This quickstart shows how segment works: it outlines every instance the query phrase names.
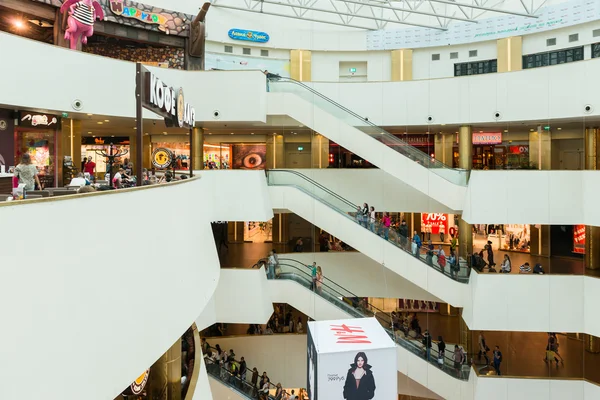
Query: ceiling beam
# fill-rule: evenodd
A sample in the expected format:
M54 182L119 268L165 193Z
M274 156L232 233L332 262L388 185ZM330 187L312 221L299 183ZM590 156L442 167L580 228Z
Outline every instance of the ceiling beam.
M274 5L276 6L291 7L310 10L316 12L349 16L356 18L366 19L386 22L420 27L439 30L447 30L447 29L430 25L421 24L390 19L360 15L348 13L341 12L333 10L319 9L308 7L295 5L291 5L286 3L280 3L272 1L266 0L253 0L261 3Z
M382 5L375 3L366 3L353 0L339 0L345 3L366 5L367 6L377 8L388 9L386 10L405 12L414 14L438 17L442 16L437 14L428 12L394 7ZM477 23L477 21L465 18L460 17L448 16L443 16L444 18L467 22Z
M223 9L227 9L246 12L275 16L285 18L289 18L297 20L301 20L320 23L360 29L369 30L376 30L376 27L368 27L341 23L329 21L320 20L309 18L299 18L294 15L289 15L277 13L263 11L251 9L244 8L240 8L218 4L219 5L214 5L214 2L211 6Z
M494 12L513 15L526 17L531 18L538 18L538 16L533 15L525 13L516 12L496 9L494 8L486 7L464 3L460 3L456 1L444 0L427 0L428 2L433 3L437 3L451 5L455 6L481 10L485 11Z

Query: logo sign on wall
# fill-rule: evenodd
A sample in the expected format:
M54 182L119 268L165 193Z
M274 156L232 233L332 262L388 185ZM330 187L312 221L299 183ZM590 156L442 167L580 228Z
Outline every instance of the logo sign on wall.
M131 392L135 395L142 393L142 392L145 387L149 377L149 370L147 370L131 384Z
M254 42L261 43L265 43L269 41L270 37L267 33L263 32L249 30L237 29L235 28L228 31L228 36L232 39L237 40Z
M141 22L149 24L165 25L167 22L167 18L163 15L156 13L143 11L135 7L131 6L124 6L124 0L110 0L110 9L114 14L122 17L135 19Z
M22 113L21 113L20 123L22 126L35 127L40 126L44 127L53 126L57 125L58 119L56 116L47 114Z
M195 109L188 103L184 100L184 94L182 89L175 90L164 83L156 76L151 72L145 70L145 79L146 85L143 102L143 106L164 117L168 126L175 125L182 128L190 128L194 126L196 120Z
M5 130L6 130L8 125L6 121L7 120L0 120L0 130L4 131Z
M162 169L166 169L171 165L173 161L173 157L171 151L165 148L158 148L153 151L152 156L152 163L155 168Z
M481 145L502 144L502 132L484 133L472 133L472 139L473 145Z

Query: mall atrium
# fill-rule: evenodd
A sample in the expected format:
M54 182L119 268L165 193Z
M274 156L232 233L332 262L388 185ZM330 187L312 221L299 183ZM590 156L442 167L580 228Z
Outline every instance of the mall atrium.
M600 0L199 0L0 0L0 300L3 323L0 333L0 400L109 400L423 400L600 400L600 171Z

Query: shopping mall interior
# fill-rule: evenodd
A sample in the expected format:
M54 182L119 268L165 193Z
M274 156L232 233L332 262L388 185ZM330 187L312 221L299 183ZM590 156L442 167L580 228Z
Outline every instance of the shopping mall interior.
M0 260L4 328L0 334L0 399L183 400L544 400L548 399L597 400L600 396L600 215L596 201L600 193L600 1L594 0L244 0L180 1L154 0L0 0L0 220L3 231Z

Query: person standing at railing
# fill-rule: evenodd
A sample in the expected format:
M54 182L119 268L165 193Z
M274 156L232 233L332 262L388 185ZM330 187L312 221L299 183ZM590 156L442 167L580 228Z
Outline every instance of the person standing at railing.
M367 203L363 203L363 206L361 210L361 215L362 213L361 220L361 224L366 228L368 228L369 214L369 207Z
M454 367L457 373L457 377L461 379L462 365L464 362L466 357L464 352L462 348L455 344L454 348L453 359L454 363Z
M371 231L374 232L375 232L376 222L377 222L375 209L374 208L373 206L370 207L369 216L369 226Z
M274 279L275 277L275 267L277 263L273 250L269 254L267 264L267 278L270 279Z
M435 253L434 252L434 245L433 245L431 240L429 240L427 245L426 256L426 262L429 266L433 266L433 257Z
M424 333L423 337L422 342L425 348L426 356L427 361L430 361L430 357L432 345L432 342L431 337L427 329Z
M443 368L444 364L445 354L446 345L444 341L442 336L438 336L438 364L440 368Z
M421 239L416 230L414 233L412 240L412 252L415 257L420 258L420 251L422 244Z
M323 275L322 270L320 266L317 267L316 284L316 290L318 294L321 294L322 292Z
M385 240L389 240L389 234L391 223L391 219L388 213L384 212L382 220L383 234Z

